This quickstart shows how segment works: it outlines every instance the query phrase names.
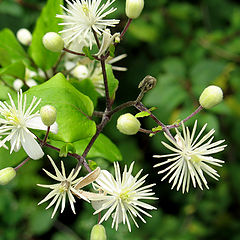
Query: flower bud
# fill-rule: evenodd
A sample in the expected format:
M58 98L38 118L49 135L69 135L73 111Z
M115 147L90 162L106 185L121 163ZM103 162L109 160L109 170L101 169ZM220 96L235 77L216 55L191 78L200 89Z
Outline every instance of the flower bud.
M0 171L0 185L5 185L9 183L16 175L16 173L15 169L11 167L6 167L8 168L5 168L1 170Z
M45 46L45 48L53 52L60 52L64 47L64 42L61 36L54 32L49 32L47 33L46 33L43 37L42 41L44 46Z
M30 88L37 85L37 83L34 79L30 79L26 81L26 85Z
M17 39L18 39L21 44L22 42L22 44L27 46L31 44L32 39L32 35L31 33L28 29L22 28L20 29L19 29L16 35L17 35Z
M204 89L204 90L201 95L199 99L199 102L202 107L206 109L209 109L215 106L221 102L223 98L223 93L221 88L217 86L211 85Z
M56 110L53 106L50 105L47 105L43 106L40 110L40 115L43 123L47 126L51 126L56 120L57 111Z
M132 135L136 134L139 130L141 125L138 119L133 116L132 114L128 113L123 115L122 115L118 118L117 123L117 127L120 132L127 135Z
M84 65L79 65L77 66L71 71L72 75L80 80L86 79L88 76L89 72L88 68Z
M24 84L22 80L20 79L16 79L13 83L13 88L17 91L18 91L22 88Z
M99 224L95 224L97 225L94 225L91 231L91 233L90 240L107 240L106 232L104 226Z
M133 19L138 18L142 11L144 6L144 0L126 0L126 6L125 11L128 18Z

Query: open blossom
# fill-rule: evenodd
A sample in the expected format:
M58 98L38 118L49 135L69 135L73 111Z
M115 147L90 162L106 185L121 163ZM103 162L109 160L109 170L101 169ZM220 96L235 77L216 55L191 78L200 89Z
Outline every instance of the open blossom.
M129 217L129 215L137 227L139 227L134 217L139 217L144 223L146 222L141 214L151 217L152 216L143 209L152 210L156 208L146 203L142 202L142 200L149 199L158 199L153 197L154 193L151 188L154 184L143 186L145 182L147 175L144 176L138 179L142 171L141 169L134 178L132 175L132 173L134 162L130 165L130 167L128 171L126 164L122 176L121 176L119 164L114 162L115 174L116 180L107 170L102 170L100 175L97 179L94 185L96 189L103 193L102 197L91 198L93 207L96 208L94 214L97 214L102 211L107 210L101 219L99 223L100 225L105 219L105 221L112 215L113 219L112 224L112 229L114 226L117 231L119 223L123 222L123 224L127 223L129 231L131 231L131 227Z
M44 154L40 146L35 139L37 138L33 133L28 130L28 128L43 130L47 130L47 128L42 122L39 112L35 110L40 103L41 99L37 100L37 98L33 96L32 102L27 109L27 98L25 94L24 96L21 89L18 93L18 97L17 108L16 106L10 94L9 93L10 104L6 102L0 102L0 135L5 137L0 140L0 147L4 146L7 141L10 141L11 146L10 153L19 151L22 145L29 157L35 160L41 158ZM57 133L57 125L55 122L50 129L53 133Z
M74 0L71 2L68 0L66 0L68 6L67 8L63 6L62 7L65 11L65 15L57 15L57 17L62 19L65 21L59 25L64 25L64 29L59 33L64 33L63 38L67 45L76 39L77 39L80 45L89 41L90 48L92 48L93 40L93 35L92 30L93 30L100 35L104 32L107 27L115 27L115 25L119 23L119 20L111 19L103 19L108 15L116 10L116 8L109 8L115 0L109 0L105 3L102 3L102 0Z
M47 209L56 204L53 212L51 217L52 219L61 203L61 213L64 211L66 203L66 198L67 196L72 210L74 214L76 214L74 204L76 201L73 194L82 199L89 202L88 197L87 199L88 192L82 190L80 189L91 183L99 176L100 172L100 168L96 169L84 177L77 178L78 175L81 169L81 167L76 171L72 170L67 178L66 175L64 165L61 160L61 164L62 172L60 172L54 162L50 156L48 157L55 171L56 176L47 171L48 170L43 169L48 176L60 183L49 185L37 184L38 186L51 189L53 190L41 201L37 204L39 205L51 199L53 199L46 208Z
M215 130L213 129L201 138L200 138L207 125L205 124L194 140L195 135L197 126L197 120L195 122L191 136L189 129L182 124L183 132L183 136L176 128L176 142L172 139L165 133L166 138L175 146L171 146L163 141L162 143L165 147L174 152L174 153L163 155L155 155L152 157L159 158L168 158L167 160L159 163L153 167L159 167L166 164L171 164L164 169L158 172L160 174L165 173L165 175L162 179L162 181L170 175L169 183L173 182L172 185L172 190L176 185L178 191L182 186L182 193L189 191L190 180L195 188L197 184L203 190L203 183L208 190L207 180L204 175L204 173L217 180L219 176L216 170L208 165L221 166L224 161L214 158L208 155L223 151L226 145L221 145L225 140L220 140L216 142L213 142L214 134Z

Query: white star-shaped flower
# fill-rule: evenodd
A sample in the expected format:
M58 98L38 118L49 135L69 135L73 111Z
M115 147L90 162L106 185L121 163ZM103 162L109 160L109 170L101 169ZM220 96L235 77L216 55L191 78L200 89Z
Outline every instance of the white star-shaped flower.
M112 224L112 229L114 226L117 231L119 223L123 222L123 224L127 223L129 231L131 231L131 227L128 215L130 216L137 227L139 227L134 217L139 217L144 223L146 222L141 214L151 217L152 216L143 209L152 210L156 208L146 203L142 202L142 200L147 199L158 199L153 197L154 193L151 188L154 184L143 186L145 182L147 175L144 176L138 179L142 171L141 169L134 178L132 175L132 173L134 162L130 166L128 171L126 164L122 176L121 176L119 164L114 162L115 173L116 179L106 170L102 170L100 176L96 179L97 184L94 184L95 188L104 193L102 196L102 200L100 195L94 199L94 197L90 199L95 210L94 214L97 214L104 210L107 210L101 219L99 223L100 225L105 219L105 221L112 215L113 219Z
M207 180L204 175L204 173L217 180L219 176L216 170L208 165L221 166L224 161L214 158L208 155L223 151L226 145L221 145L225 140L221 140L216 142L212 142L214 137L213 135L215 131L214 128L200 139L200 137L208 124L205 124L195 139L194 138L196 132L197 124L197 120L195 122L191 136L189 129L182 124L183 136L176 128L176 141L172 140L167 134L165 134L166 138L175 146L171 146L163 141L162 144L175 153L163 155L155 155L152 157L159 158L163 158L167 157L168 159L155 165L154 167L158 167L166 164L170 164L169 166L162 170L158 172L159 174L166 173L166 174L162 179L162 181L170 175L169 183L173 182L172 185L172 190L176 185L178 191L182 186L182 192L188 192L189 190L190 181L192 180L192 185L196 188L197 183L201 190L203 187L202 182L208 190Z
M64 211L66 202L66 195L70 203L71 208L74 214L76 214L74 204L76 201L74 198L73 194L79 198L89 202L88 197L89 193L90 195L92 194L80 189L91 183L99 176L100 172L100 168L97 168L86 176L76 179L81 169L81 167L76 171L72 170L67 178L66 175L64 165L62 161L61 162L62 174L58 169L54 162L50 156L48 157L55 171L56 176L47 171L48 170L43 169L48 176L55 180L60 182L60 183L49 185L37 184L38 186L52 189L52 191L41 201L37 204L39 205L47 201L52 198L52 200L46 208L47 209L56 204L53 212L51 218L53 218L61 202L61 213Z
M10 104L6 102L0 102L0 135L5 136L0 142L0 147L4 146L4 144L9 140L11 145L10 154L14 150L15 152L19 151L22 145L29 157L35 160L41 158L44 154L40 146L35 139L37 137L27 129L29 128L43 130L47 130L47 126L45 126L42 122L39 112L37 111L33 113L39 104L41 100L40 98L37 102L37 97L33 97L32 102L27 109L27 98L25 94L24 96L21 89L18 93L18 99L17 108L16 106L10 94L9 93ZM55 123L51 126L50 131L57 134L57 124Z
M107 0L107 3L101 4L103 0L73 0L73 2L66 0L68 7L61 6L65 11L65 15L57 15L57 17L62 19L65 21L58 25L64 25L64 30L60 31L60 33L64 33L63 37L67 45L76 39L77 39L80 45L89 41L89 45L91 49L94 41L92 30L93 30L100 35L104 32L107 27L115 27L115 25L119 23L119 20L111 19L103 19L108 15L116 10L116 8L109 8L115 0Z

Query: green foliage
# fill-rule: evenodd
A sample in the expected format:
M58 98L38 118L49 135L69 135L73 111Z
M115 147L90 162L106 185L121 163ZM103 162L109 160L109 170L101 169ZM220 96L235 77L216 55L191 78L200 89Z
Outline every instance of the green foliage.
M150 173L145 183L158 183L154 190L159 200L153 203L159 209L151 212L152 218L144 217L147 223L136 220L140 225L138 229L131 222L133 230L130 234L124 225L119 225L118 232L111 228L111 218L104 224L109 239L120 240L141 240L145 239L156 240L230 239L235 240L240 239L240 216L238 208L240 202L239 179L240 165L239 161L240 105L239 33L240 23L240 5L238 1L216 0L195 2L191 1L183 1L150 0L145 2L145 7L140 17L132 22L129 29L121 42L121 46L111 47L111 55L126 52L129 56L121 64L129 69L124 73L113 73L111 65L106 66L111 100L116 97L115 106L129 100L135 99L138 93L137 87L140 81L148 74L156 77L158 81L156 87L144 96L143 103L149 108L156 106L155 115L166 124L177 123L193 112L198 107L198 99L203 89L212 84L220 86L224 93L224 101L209 111L203 111L186 123L190 128L196 118L200 126L208 123L207 129L216 129L215 140L226 139L227 150L215 156L226 161L222 168L216 168L221 176L218 182L208 179L210 190L203 191L190 187L190 193L184 195L170 188L168 181L161 182L161 178L152 166L157 163L152 154L163 154L166 150L161 144L165 139L160 128L149 117L141 119L142 128L160 131L151 138L141 133L134 137L120 134L116 129L117 113L103 131L111 139L101 134L86 157L92 169L99 165L102 169L112 170L112 162L122 160L121 165L135 161L136 171L142 168L145 174ZM78 199L77 214L73 216L68 201L64 213L60 214L57 221L50 219L51 210L45 211L44 207L36 205L47 192L39 188L35 188L37 183L43 183L47 181L39 171L42 166L49 171L49 161L45 158L41 161L31 161L17 172L17 177L7 187L0 187L0 238L4 240L23 239L29 240L34 238L55 240L68 239L89 239L91 227L97 223L91 205ZM60 73L44 83L45 79L39 78L41 84L27 91L28 101L34 96L41 97L42 101L38 109L45 104L50 104L56 107L58 112L57 121L59 129L58 135L50 134L49 143L61 149L61 159L58 152L44 148L45 154L50 154L57 163L62 160L70 172L73 160L65 155L69 152L82 153L97 129L92 118L94 108L102 112L105 106L91 79L78 80L67 75L67 80ZM35 65L31 63L24 48L19 44L12 30L4 29L0 32L0 100L8 100L8 93L16 97L16 93L11 87L16 78L24 78L25 66L47 70L54 66L59 57L59 53L52 53L44 48L41 41L44 34L50 31L58 32L61 28L56 24L60 21L54 16L62 11L59 5L62 1L49 0L36 24L33 34L33 41L29 51ZM15 32L20 27L26 26L30 28L39 12L17 4L15 0L2 0L0 4L0 26L7 24ZM27 154L22 150L9 156L9 150L0 148L0 168L15 166L25 159ZM113 31L120 32L127 20L124 11L124 1L116 1L113 6L119 8L110 18L122 19L121 24ZM126 110L139 117L149 116L147 112L138 113L132 108ZM25 0L25 2L39 6L44 5L46 1ZM84 51L92 60L92 54L98 50ZM42 137L43 132L35 132ZM84 175L84 169L80 174Z
M108 64L106 66L106 73L108 81L109 94L111 99L114 99L115 97L115 93L117 90L119 82L118 81L115 77L112 70L112 66Z
M102 134L100 134L100 135L97 139L93 145L93 146L87 156L88 159L97 158L103 158L111 162L117 161L121 161L122 157L120 152L116 146L109 138ZM74 147L74 152L81 155L87 146L91 139L92 138L88 138L74 142L71 143L73 149ZM55 146L60 148L64 150L61 151L66 153L66 152L72 149L68 148L66 144L60 141L51 140L51 143ZM61 155L64 156L64 155L65 154Z
M24 50L19 43L14 35L11 30L7 29L5 29L0 32L0 65L3 67L10 65L12 63L13 63L18 60L27 61L27 56Z
M39 104L38 109L45 105L51 105L55 107L57 111L58 133L50 136L51 138L62 141L67 143L72 142L90 137L94 135L96 130L95 123L94 121L90 120L93 112L93 105L91 100L86 96L73 87L65 78L61 73L59 73L43 84L34 87L28 90L26 93L28 97L28 100L35 96L42 99L41 103Z
M57 61L59 57L60 53L55 53L51 52L44 47L42 43L42 37L48 32L57 32L60 30L60 26L57 24L60 22L59 18L56 18L56 14L58 14L62 13L62 9L59 4L63 4L63 0L48 0L47 4L46 5L43 9L41 15L38 19L36 26L33 32L33 37L31 45L29 51L30 55L34 61L36 65L44 70L47 70L54 66Z

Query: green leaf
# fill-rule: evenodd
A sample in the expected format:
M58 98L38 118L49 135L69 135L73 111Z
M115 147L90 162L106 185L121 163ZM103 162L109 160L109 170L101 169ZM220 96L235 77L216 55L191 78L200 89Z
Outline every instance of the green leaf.
M145 117L150 115L150 113L146 111L143 111L138 113L134 116L137 118L140 118ZM151 112L157 109L156 107L153 107L147 110L151 111L149 112Z
M94 60L94 58L91 54L90 49L88 47L84 46L82 50L85 54L90 60Z
M95 158L103 158L111 162L117 161L121 161L122 160L122 156L118 148L117 147L109 138L102 134L101 133L93 145L87 156L88 159ZM82 155L83 152L87 146L91 139L92 138L89 138L74 142L73 143L77 154ZM62 148L62 147L66 143L64 143L60 141L51 140L50 143L56 147Z
M119 82L118 81L115 77L112 70L112 66L108 64L106 64L106 71L107 75L108 83L110 98L113 99L115 97L115 93L118 87Z
M140 18L136 20L132 22L132 23L130 26L128 31L136 38L142 41L147 42L154 42L158 37L158 28L157 26L150 23L146 22L146 20Z
M136 118L140 118L145 117L150 115L150 113L146 111L144 111L137 113L135 116Z
M48 81L40 85L33 87L26 92L29 102L31 99L31 97L35 96L42 99L38 109L43 106L49 104L53 106L57 109L58 134L54 135L53 133L50 137L64 142L72 142L87 138L92 136L95 134L96 128L95 122L89 119L92 114L94 109L92 102L89 98L80 92L70 84L62 74L58 73Z
M59 5L63 4L63 0L48 0L48 2L47 3L43 9L41 14L36 24L33 34L32 42L30 47L29 52L32 58L36 64L38 66L44 70L47 70L54 66L57 61L59 57L60 53L54 53L48 50L43 46L42 41L42 37L48 32L57 32L62 28L57 24L60 22L59 18L56 18L56 14L60 14L62 13L62 9Z
M100 96L100 95L95 89L95 87L93 83L90 79L85 79L80 81L76 79L71 79L69 80L72 85L81 92L89 97L92 101L95 107L97 104L97 100Z
M32 214L29 217L29 227L32 233L33 233L36 235L40 235L46 232L51 228L54 223L51 218L51 211L45 211L42 209L34 208L37 210L30 213Z
M152 128L152 131L156 132L157 131L161 131L162 129L162 127L161 126L157 126L159 127Z
M221 61L211 60L203 60L201 61L195 65L193 67L190 72L191 80L193 84L193 89L196 96L199 96L205 87L206 87L215 81L222 73L223 72L226 65L225 63Z
M68 152L73 153L77 152L76 151L76 150L73 144L71 143L66 143L65 145L61 147L59 154L60 157L67 157Z
M12 96L16 95L16 92L12 89L6 85L4 85L0 84L0 100L2 101L7 100L9 99L8 94L9 92L11 95Z
M4 74L10 75L15 77L16 78L24 79L25 77L25 66L22 60L18 61L17 61L5 67L0 69L0 76Z
M109 48L110 55L111 57L115 57L115 47L112 43Z
M25 159L27 158L27 154L24 151L22 147L18 152L13 152L11 155L9 148L8 150L2 147L0 149L0 169L2 169L8 167L15 167L21 162ZM10 147L8 142L6 145L9 147Z
M10 29L3 29L0 33L0 65L2 65L4 67L16 61L21 60L27 61L27 56L24 50L17 40L15 36Z
M98 165L95 161L91 160L88 161L89 165L89 166L92 171L95 170L98 166Z

